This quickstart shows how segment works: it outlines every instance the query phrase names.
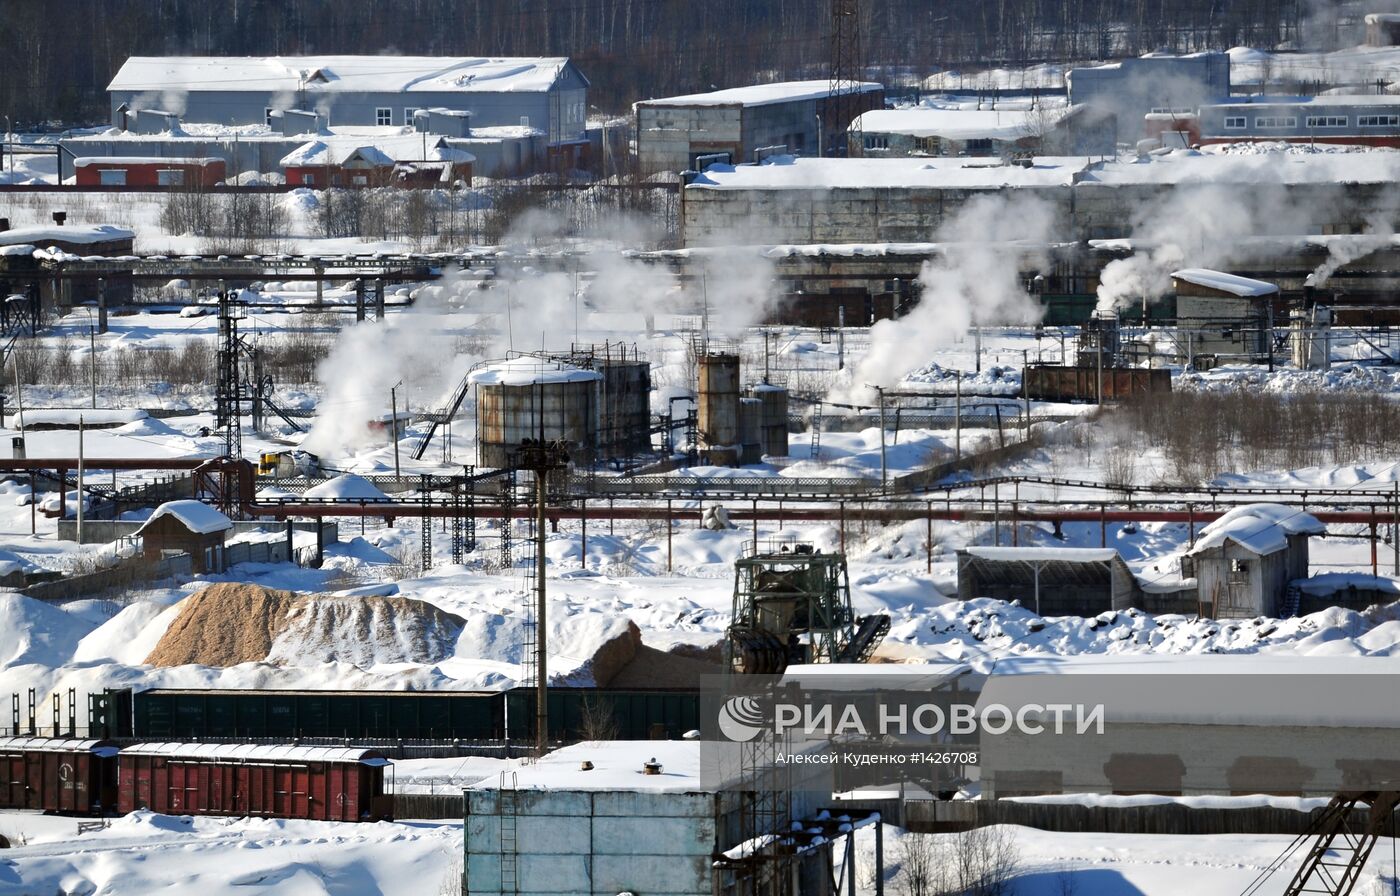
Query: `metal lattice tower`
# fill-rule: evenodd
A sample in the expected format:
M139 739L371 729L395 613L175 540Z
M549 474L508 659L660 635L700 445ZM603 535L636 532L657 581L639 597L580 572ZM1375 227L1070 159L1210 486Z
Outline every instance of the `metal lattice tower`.
M420 477L421 535L421 552L420 557L421 571L426 572L432 568L432 558L431 509L433 504L431 495L432 491L431 477L423 473Z
M862 8L860 0L831 0L831 26L829 68L830 120L823 122L823 132L827 134L840 133L856 121L860 108L861 94L854 91L853 83L862 80L864 72L864 60L861 35L861 18ZM825 155L825 147L819 147L818 155ZM857 132L853 139L860 140L862 136Z
M229 291L221 286L219 294L218 315L220 338L217 362L216 405L216 425L224 434L224 454L233 459L242 458L241 427L241 413L242 387L240 373L240 337L238 333L238 322L241 318L236 314Z

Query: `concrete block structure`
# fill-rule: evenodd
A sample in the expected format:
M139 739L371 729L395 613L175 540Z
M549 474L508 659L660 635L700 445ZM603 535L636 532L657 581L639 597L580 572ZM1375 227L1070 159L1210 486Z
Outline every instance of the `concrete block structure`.
M838 120L829 81L780 82L697 94L636 102L638 161L644 173L681 172L717 162L727 164L755 161L758 154L785 153L814 156L845 153L846 131L851 122ZM874 82L852 82L843 91L857 95L853 110L858 113L884 106L884 87Z
M1192 110L1204 103L1227 99L1230 95L1230 58L1227 53L1207 52L1181 56L1153 54L1094 67L1074 69L1067 74L1069 101L1072 105L1087 105L1101 109L1116 117L1119 138L1132 143L1143 136L1145 117L1155 110Z
M1279 287L1267 282L1204 269L1183 269L1171 274L1175 294L1179 355L1184 363L1191 363L1201 355L1259 357L1269 352L1270 306L1279 298Z

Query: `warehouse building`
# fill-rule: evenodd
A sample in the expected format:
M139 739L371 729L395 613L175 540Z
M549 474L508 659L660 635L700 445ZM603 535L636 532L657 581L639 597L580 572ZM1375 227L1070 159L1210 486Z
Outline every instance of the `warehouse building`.
M1280 141L1295 143L1361 145L1392 148L1400 147L1400 95L1325 95L1308 97L1246 97L1226 103L1202 105L1198 118L1199 143L1203 145L1222 143Z
M586 120L588 81L569 59L385 56L300 56L294 57L132 57L126 61L108 86L113 125L125 129L131 113L149 109L177 115L182 121L228 126L273 125L274 113L285 110L310 110L321 116L325 126L414 127L416 112L432 109L470 113L472 131L494 128L539 130L549 157L559 167L576 167L587 145Z
M1230 94L1230 57L1227 53L1208 52L1181 56L1152 54L1094 67L1073 69L1066 75L1070 105L1090 105L1116 117L1118 136L1132 143L1143 135L1145 117L1154 110L1173 109L1192 111L1202 104L1228 98Z
M774 154L819 156L844 153L849 120L839 120L836 98L849 99L855 93L854 102L846 105L856 114L884 107L884 87L874 82L852 82L841 94L833 93L828 80L785 82L734 88L706 93L647 100L635 104L638 158L642 170L647 173L697 170L714 163L735 164Z
M859 116L849 130L849 155L875 158L968 156L973 157L1005 157L1031 155L1109 155L1116 151L1115 118L1092 108L1025 102L928 106L870 111Z

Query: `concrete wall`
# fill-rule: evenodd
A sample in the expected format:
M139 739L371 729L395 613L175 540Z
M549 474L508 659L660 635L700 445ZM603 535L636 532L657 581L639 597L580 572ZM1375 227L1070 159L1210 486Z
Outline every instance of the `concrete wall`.
M728 152L734 162L744 161L742 106L663 106L643 105L637 107L637 143L639 164L643 172L679 172L691 168L695 155Z
M466 893L472 896L505 896L505 892L557 896L588 896L626 892L680 896L711 896L713 872L710 866L717 841L717 795L702 793L653 793L562 791L516 791L509 798L516 800L517 889L502 889L500 792L496 791L468 791L465 836Z
M936 238L939 227L952 220L969 200L979 195L1010 192L1005 188L978 189L927 187L724 189L693 185L682 190L682 236L685 247L753 243L756 231L764 244L804 243L925 242ZM1065 241L1128 238L1144 212L1172 201L1190 206L1195 190L1210 190L1216 202L1237 200L1251 208L1280 210L1273 214L1261 214L1265 235L1360 233L1375 214L1386 214L1388 184L1199 185L1141 184L1118 185L1086 182L1068 186L1014 188L1017 195L1034 196L1052 206L1063 231L1056 237Z

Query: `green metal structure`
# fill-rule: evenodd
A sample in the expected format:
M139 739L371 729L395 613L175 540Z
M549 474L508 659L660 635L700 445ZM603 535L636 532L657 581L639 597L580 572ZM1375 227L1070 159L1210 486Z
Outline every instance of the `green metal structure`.
M843 554L818 552L812 545L799 543L753 553L736 561L736 574L730 625L725 646L727 672L749 674L778 674L789 665L807 663L855 663L867 661L889 628L889 617L882 614L857 618L852 610L846 560Z

